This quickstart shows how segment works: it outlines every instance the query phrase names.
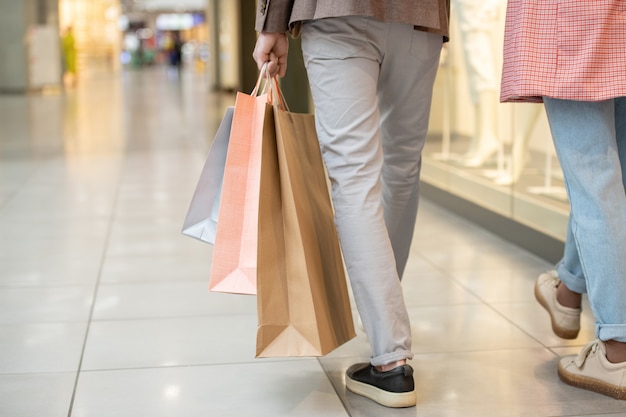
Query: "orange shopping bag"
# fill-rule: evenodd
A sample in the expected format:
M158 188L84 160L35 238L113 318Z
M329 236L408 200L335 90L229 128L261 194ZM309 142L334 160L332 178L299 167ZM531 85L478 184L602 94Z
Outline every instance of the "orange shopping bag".
M272 108L268 101L270 95L263 93L257 95L264 71L263 70L251 95L237 92L222 185L222 192L219 210L209 283L209 291L245 294L256 294L258 225L262 146L263 134L274 135Z

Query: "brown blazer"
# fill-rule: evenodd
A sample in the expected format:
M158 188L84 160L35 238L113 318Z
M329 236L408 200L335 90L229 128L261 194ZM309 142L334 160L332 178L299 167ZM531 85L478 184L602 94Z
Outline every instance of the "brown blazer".
M259 0L257 9L255 30L259 32L285 32L289 31L296 37L299 33L299 28L302 21L332 17L353 16L362 16L371 17L386 21L404 23L414 25L416 29L441 34L447 40L449 35L448 28L449 20L450 0L316 0Z

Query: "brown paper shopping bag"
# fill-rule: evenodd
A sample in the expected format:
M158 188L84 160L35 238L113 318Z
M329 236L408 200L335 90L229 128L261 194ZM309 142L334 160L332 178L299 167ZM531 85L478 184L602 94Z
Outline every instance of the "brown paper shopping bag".
M258 323L256 357L319 356L324 355L353 338L355 334L342 258L335 226L326 177L316 134L313 114L288 113L275 104L273 108L276 136L264 135L263 149L275 148L278 154L263 153L259 215L265 220L259 223L257 286Z
M234 108L231 106L226 109L225 114L215 136L202 170L187 213L183 223L182 233L187 236L195 238L207 243L214 244L221 196L221 191L229 139L230 135Z
M264 133L274 135L274 124L271 105L268 104L269 94L256 95L261 79L261 75L251 95L241 92L237 93L225 166L223 183L209 283L209 291L245 294L255 294L257 289L256 285L257 275L257 254L259 211L260 176L261 168L262 140Z

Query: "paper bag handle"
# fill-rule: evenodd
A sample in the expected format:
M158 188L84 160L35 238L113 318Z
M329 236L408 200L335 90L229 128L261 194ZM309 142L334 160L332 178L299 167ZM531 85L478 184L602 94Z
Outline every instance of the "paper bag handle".
M277 97L277 104L282 111L289 111L289 109L279 84L277 76L270 77L268 70L269 62L265 62L259 72L259 76L251 95L254 96L265 94L269 83L268 101L270 104L274 104L274 98ZM261 88L261 83L264 78L266 81Z

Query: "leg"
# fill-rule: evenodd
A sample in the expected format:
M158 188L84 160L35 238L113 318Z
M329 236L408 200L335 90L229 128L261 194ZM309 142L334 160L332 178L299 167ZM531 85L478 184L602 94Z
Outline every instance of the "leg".
M492 30L497 12L494 8L498 5L494 2L471 0L456 0L454 4L463 40L463 46L464 58L470 91L470 95L475 111L475 131L463 161L464 166L476 167L484 164L486 160L496 152L499 142L497 135L496 113L498 101L497 93L498 89L498 78L496 74L496 64L491 46L493 34Z
M395 257L398 276L402 278L408 257L414 230L418 206L421 157L427 133L431 104L432 91L442 44L442 40L440 36L414 30L408 25L394 25L388 38L385 58L381 65L378 88L379 104L381 115L381 136L384 158L382 176L384 217ZM396 46L407 42L411 41L409 50L405 51ZM412 71L405 70L412 67Z
M623 278L626 262L623 252L626 242L626 196L624 192L622 164L626 162L623 158L624 136L623 120L626 116L622 99L588 103L544 98L545 105L556 149L565 177L571 209L570 217L572 234L578 253L591 305L596 321L596 332L599 340L589 343L577 357L562 358L559 364L559 375L566 383L626 400L626 361L626 283Z
M379 124L380 119L376 96L379 73L380 51L362 34L366 31L376 38L381 37L371 19L357 18L342 18L316 21L303 25L302 47L316 111L317 132L331 182L337 228L354 297L372 348L371 364L377 366L411 358L411 330L396 267L395 259L383 214L381 176L383 161Z
M615 100L616 137L617 141L619 159L622 169L622 184L626 190L626 98L619 98ZM607 342L607 355L609 360L614 363L626 361L626 344L623 339L619 341L611 340Z
M565 177L571 208L571 228L585 278L590 301L596 320L598 336L603 340L616 339L626 342L626 283L622 277L626 268L626 259L623 255L623 249L626 245L626 202L618 144L626 139L616 136L615 100L591 103L546 99L545 104L556 149Z
M572 220L570 216L568 220L568 224L564 250L564 257L557 263L556 268L559 277L568 289L575 293L582 294L587 292L586 283L576 245L575 238L572 231Z
M416 398L411 366L404 364L411 356L411 329L399 279L406 263L417 210L419 173L434 79L442 38L420 33L408 25L386 23L373 19L349 17L337 19L326 19L305 24L302 33L302 47L316 110L318 136L331 181L337 227L355 300L372 348L371 364L356 364L346 371L346 383L349 390L391 407L415 406Z
M501 185L509 185L518 181L527 163L529 155L528 147L531 135L542 109L540 105L533 105L523 104L517 108L514 117L514 129L509 166L507 168L506 173L496 179L495 182Z
M586 283L576 245L575 238L572 231L571 216L568 220L568 225L563 258L558 262L556 267L557 273L562 285L558 285L556 298L561 305L572 308L579 308L582 300L582 294L587 292Z

